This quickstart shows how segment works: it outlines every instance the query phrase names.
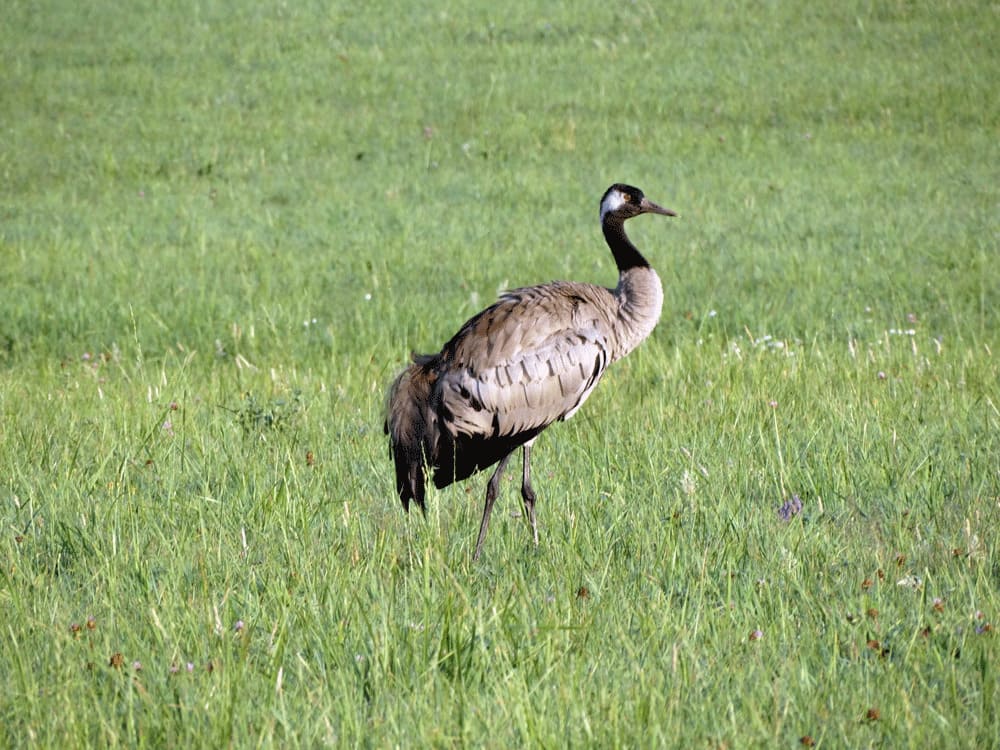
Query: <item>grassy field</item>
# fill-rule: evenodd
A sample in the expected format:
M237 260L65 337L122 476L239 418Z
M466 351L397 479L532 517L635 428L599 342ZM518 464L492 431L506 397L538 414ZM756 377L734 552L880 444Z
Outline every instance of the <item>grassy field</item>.
M1000 747L1000 335L1000 66L998 5L984 2L704 3L470 3L467 9L399 4L163 2L141 12L123 3L8 0L0 33L0 535L0 745L192 747ZM598 230L597 199L613 181L633 182L680 219L637 218L629 230L665 280L664 316L650 340L612 370L578 416L541 437L534 453L541 545L531 546L514 478L505 482L482 561L471 562L486 476L431 494L427 520L401 513L382 429L383 392L412 350L434 350L501 289L562 278L614 285L616 271Z

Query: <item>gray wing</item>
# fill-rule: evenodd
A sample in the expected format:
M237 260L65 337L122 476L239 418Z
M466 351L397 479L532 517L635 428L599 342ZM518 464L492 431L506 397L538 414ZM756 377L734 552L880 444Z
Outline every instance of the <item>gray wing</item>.
M447 416L445 422L452 435L510 436L540 430L552 422L572 416L597 385L611 358L608 344L610 292L600 287L578 284L559 283L511 291L496 304L468 322L442 352L445 368L440 374L438 389Z

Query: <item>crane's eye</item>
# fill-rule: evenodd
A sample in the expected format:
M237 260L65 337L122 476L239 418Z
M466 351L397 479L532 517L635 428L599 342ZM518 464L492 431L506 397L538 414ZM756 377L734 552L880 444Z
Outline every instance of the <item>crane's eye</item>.
M632 203L633 199L632 195L626 192L622 192L621 197L624 203Z

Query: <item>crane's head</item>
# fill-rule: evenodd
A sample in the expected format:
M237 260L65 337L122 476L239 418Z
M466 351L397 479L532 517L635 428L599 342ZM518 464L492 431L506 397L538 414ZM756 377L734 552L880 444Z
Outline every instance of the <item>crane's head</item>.
M653 213L668 216L677 216L674 211L660 206L648 200L640 189L626 184L617 183L608 188L601 200L600 207L600 214L602 223L607 219L616 219L620 221L645 213Z

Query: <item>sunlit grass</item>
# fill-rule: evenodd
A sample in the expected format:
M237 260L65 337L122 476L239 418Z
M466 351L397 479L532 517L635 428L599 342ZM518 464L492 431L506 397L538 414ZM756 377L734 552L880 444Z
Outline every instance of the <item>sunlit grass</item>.
M107 4L11 3L0 31L0 129L0 456L3 745L306 746L334 745L991 747L1000 743L996 681L1000 527L997 174L995 11L985 3L846 5L826 7L566 4L469 7L167 4L145 11ZM613 368L579 414L542 435L533 454L541 544L533 548L512 477L505 481L481 562L471 562L486 476L430 495L427 520L401 513L380 422L385 387L412 351L432 351L501 289L559 278L614 284L615 271L597 228L597 198L613 180L635 183L681 218L632 221L629 232L661 273L668 293L660 326L641 348Z

